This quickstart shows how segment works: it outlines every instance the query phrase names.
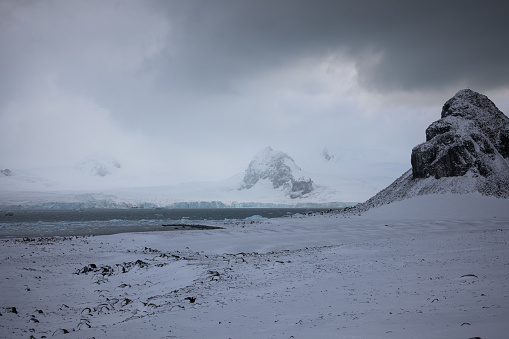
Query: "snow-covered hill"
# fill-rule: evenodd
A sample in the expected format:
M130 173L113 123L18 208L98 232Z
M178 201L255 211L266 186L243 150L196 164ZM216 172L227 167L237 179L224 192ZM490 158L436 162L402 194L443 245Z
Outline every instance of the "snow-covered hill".
M455 193L459 194L474 193L501 198L509 198L509 119L485 96L468 89L460 91L444 104L441 115L441 119L431 124L426 131L426 142L414 147L411 158L412 168L405 173L390 185L364 203L354 207L356 212L366 211L371 208L419 196L432 194Z

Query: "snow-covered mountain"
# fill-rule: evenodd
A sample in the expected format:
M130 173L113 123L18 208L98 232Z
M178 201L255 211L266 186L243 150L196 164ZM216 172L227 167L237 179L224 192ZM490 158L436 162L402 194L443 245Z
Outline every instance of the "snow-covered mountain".
M329 152L331 158L326 160L321 149L298 159L305 164L304 171L287 153L267 147L258 153L246 167L245 171L222 181L184 183L170 186L153 183L164 183L167 178L160 172L135 172L112 156L92 156L70 166L60 166L31 169L2 168L0 175L0 208L104 208L153 207L236 207L321 206L336 207L349 206L365 200L393 181L407 165L392 161L387 152L379 150L363 150L352 148L331 148Z
M341 207L353 205L360 200L349 199L348 191L342 192L324 182L316 184L307 173L302 170L289 155L283 152L268 147L256 155L247 167L244 173L240 173L226 180L215 182L202 182L186 183L170 186L155 186L139 187L119 186L126 177L125 168L115 158L88 158L69 169L63 168L31 171L20 171L13 173L7 170L0 179L0 184L4 189L0 191L0 209L31 208L35 209L48 208L58 209L151 207L176 208L262 207ZM58 181L59 174L80 184L80 189L61 190L62 180Z
M481 193L482 195L503 198L509 198L509 119L485 96L469 89L465 89L458 92L444 104L441 114L441 119L431 124L426 130L426 141L412 149L411 162L412 168L386 188L362 204L355 207L355 211L361 212L374 207L423 195L447 193Z
M250 189L261 181L269 181L274 189L280 189L292 199L304 197L314 191L313 181L303 175L302 170L297 166L292 158L284 152L279 151L275 151L270 147L268 147L257 154L250 163L247 169L242 183L240 189Z

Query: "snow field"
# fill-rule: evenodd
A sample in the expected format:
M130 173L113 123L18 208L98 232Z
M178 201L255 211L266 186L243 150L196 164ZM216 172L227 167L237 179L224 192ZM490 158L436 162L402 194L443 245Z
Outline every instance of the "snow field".
M375 209L371 215L346 217L336 214L255 221L225 222L222 230L128 233L105 236L0 241L0 283L0 337L15 338L63 336L67 338L138 338L142 337L165 338L313 338L505 338L509 332L509 218L504 207L489 212L489 217L480 212L455 219L443 211L428 212L428 218L409 218L424 201L412 199L414 206L404 205L407 212L391 219L392 210ZM474 195L463 199L479 199Z

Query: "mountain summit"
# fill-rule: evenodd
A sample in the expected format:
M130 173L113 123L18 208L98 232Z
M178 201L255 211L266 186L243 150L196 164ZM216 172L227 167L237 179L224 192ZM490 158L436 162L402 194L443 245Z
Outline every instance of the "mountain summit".
M502 113L488 97L468 89L459 91L442 106L441 119L432 123L426 130L426 142L420 144L413 148L411 155L411 169L405 173L393 183L373 197L355 209L362 211L377 206L421 195L440 193L469 193L478 192L484 195L505 198L509 197L509 118Z
M274 189L283 189L292 198L299 198L306 194L310 193L314 190L313 181L309 178L302 176L301 170L290 156L283 152L274 150L270 147L259 152L253 159L246 170L240 189L249 189L261 182L269 182Z
M489 177L495 174L502 168L507 166L507 159L509 155L509 119L496 107L494 103L485 96L469 89L460 91L444 104L441 114L441 119L431 124L426 130L426 142L415 147L412 151L411 161L412 165L412 173L414 178L425 178L431 176L436 178L462 176L468 172L485 177Z

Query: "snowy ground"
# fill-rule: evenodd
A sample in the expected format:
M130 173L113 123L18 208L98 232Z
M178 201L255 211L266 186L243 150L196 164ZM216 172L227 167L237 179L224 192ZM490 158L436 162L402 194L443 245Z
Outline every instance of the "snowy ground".
M0 336L7 338L41 338L61 335L65 338L241 338L506 338L509 331L509 200L466 196L430 196L393 204L368 212L364 215L346 218L335 214L256 221L227 222L221 230L127 233L106 236L0 241Z

